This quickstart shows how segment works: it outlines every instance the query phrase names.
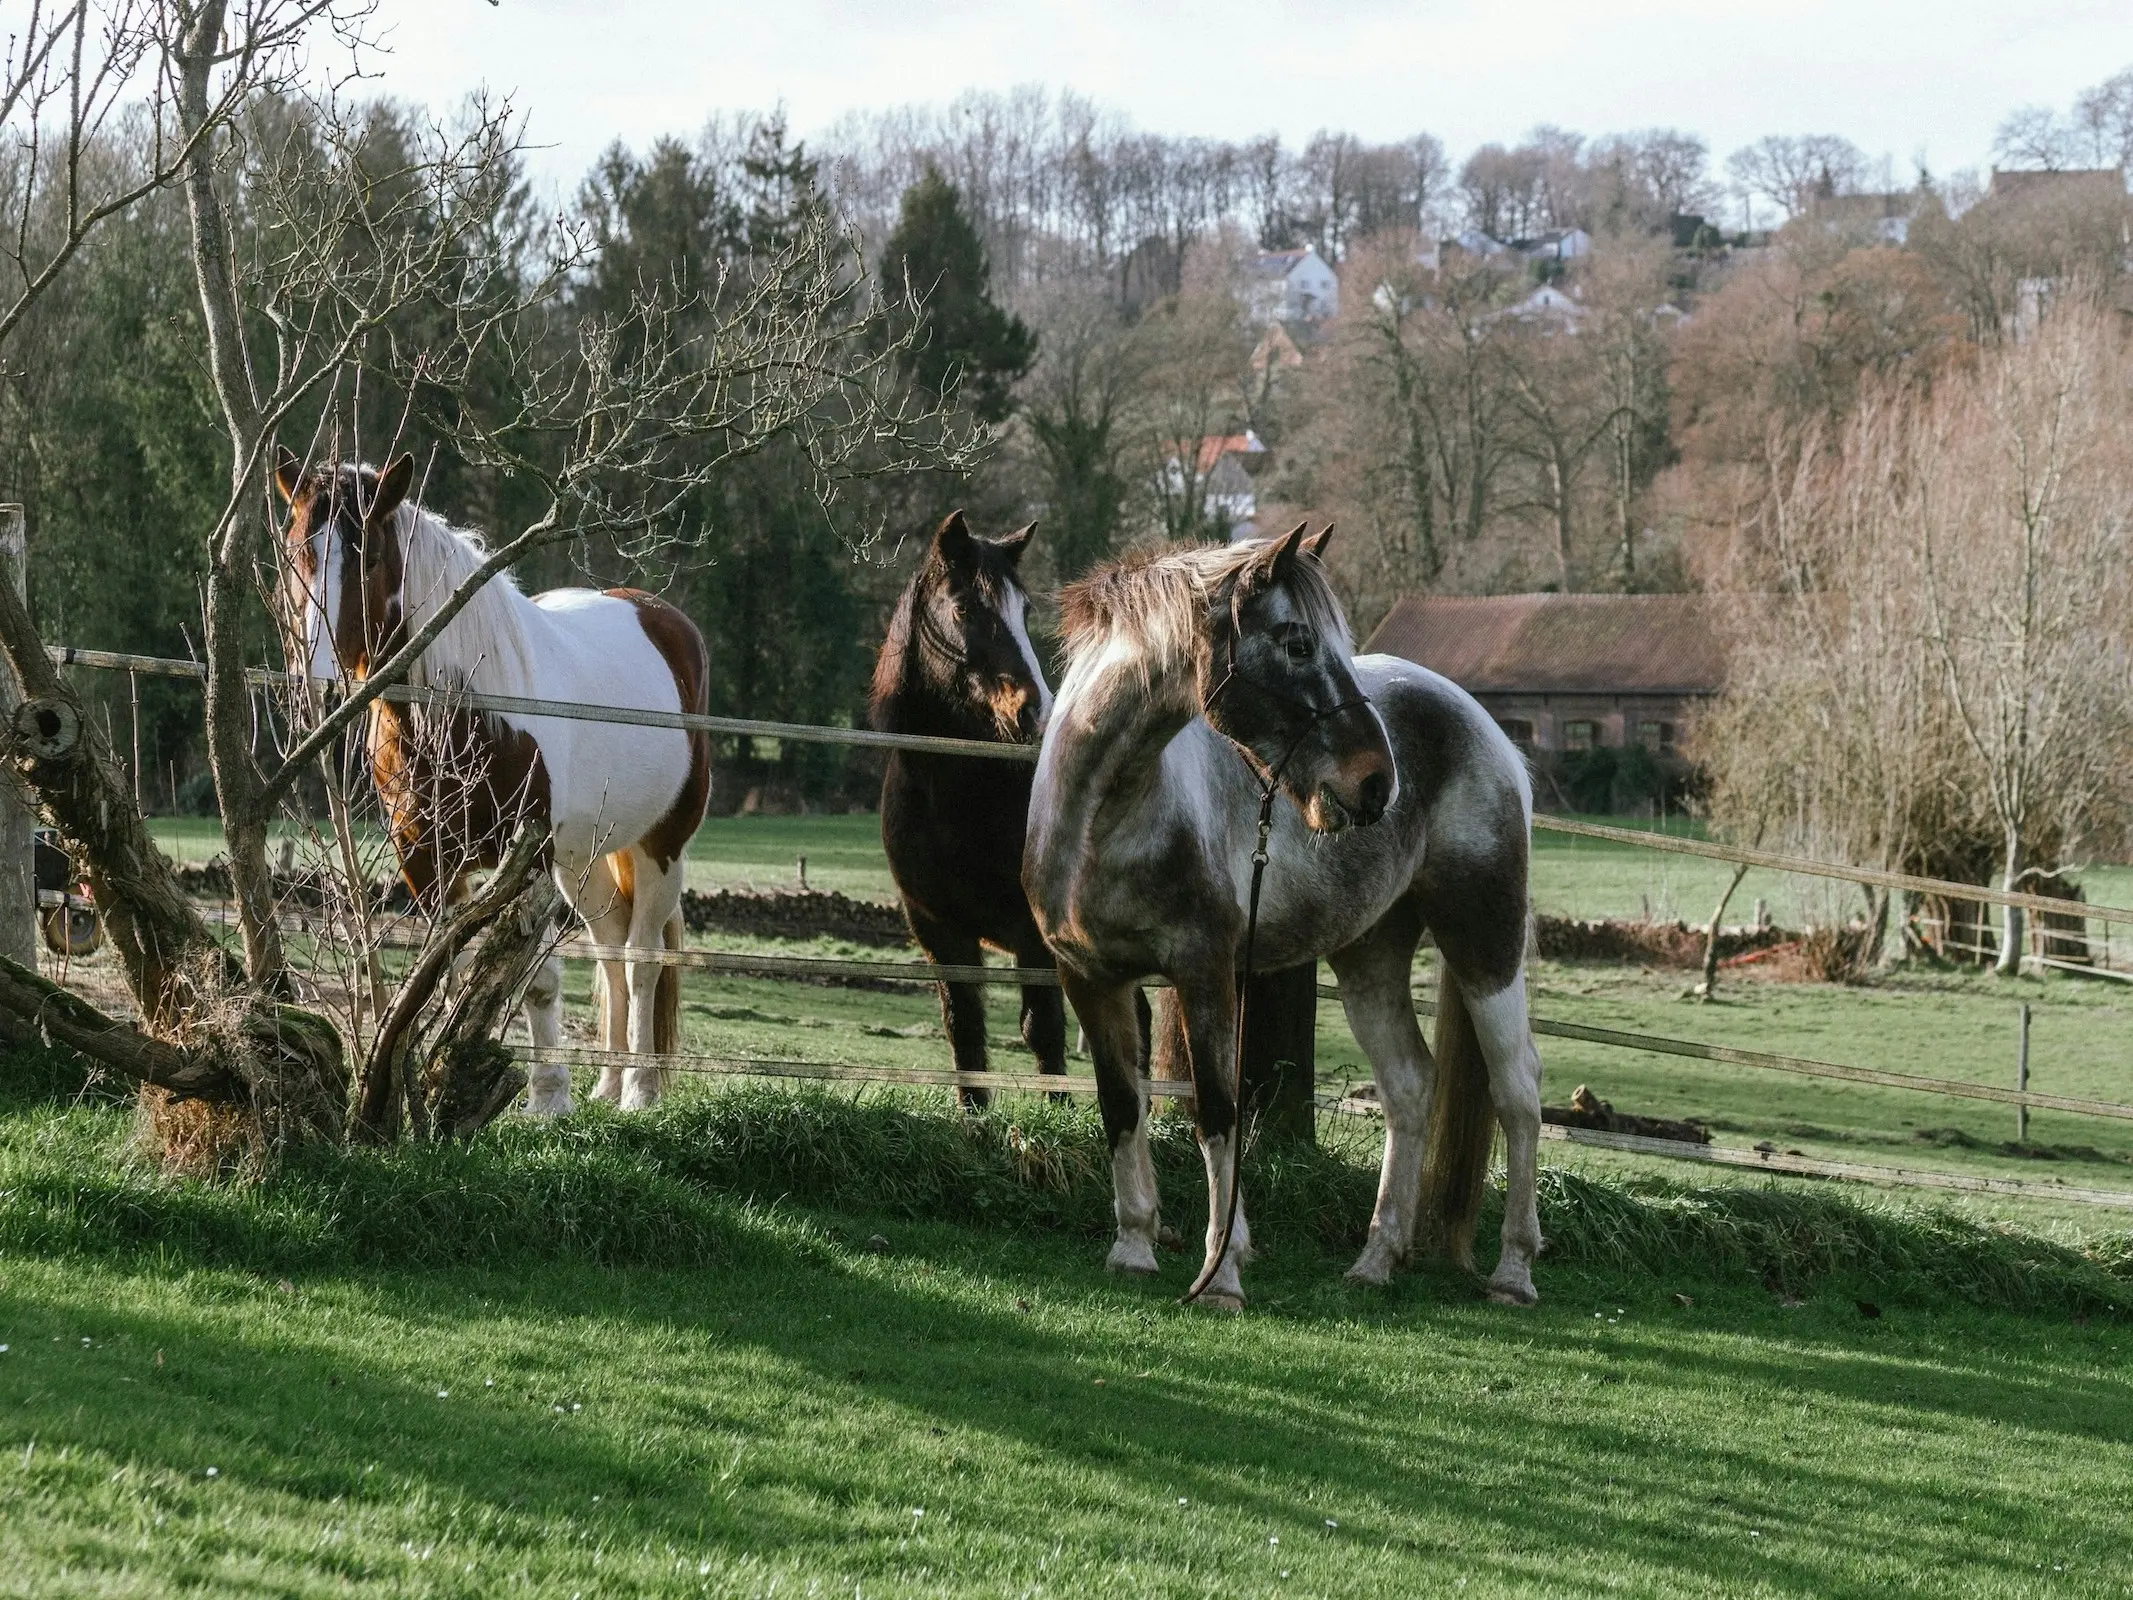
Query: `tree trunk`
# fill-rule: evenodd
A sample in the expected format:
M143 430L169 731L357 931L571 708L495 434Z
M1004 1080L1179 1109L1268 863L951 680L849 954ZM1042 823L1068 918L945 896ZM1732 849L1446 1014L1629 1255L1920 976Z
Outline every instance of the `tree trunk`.
M506 1009L546 947L560 895L544 866L545 830L524 829L482 892L458 910L420 953L381 1022L374 1050L363 1068L355 1121L360 1138L385 1143L397 1135L404 1114L416 1138L468 1137L507 1107L525 1081L495 1038ZM486 929L488 933L457 995L447 1002L424 1061L418 1058L420 1020L472 941Z
M86 864L93 894L148 1027L161 1034L174 1034L200 1006L241 978L182 889L102 747L100 735L52 664L24 606L12 588L0 583L0 644L26 694L0 742L10 774L36 796L69 847Z
M243 621L262 541L263 421L245 340L227 225L215 187L216 143L199 135L211 117L210 88L226 10L223 0L205 0L180 44L177 106L181 135L197 140L185 164L184 181L194 266L208 349L208 365L231 448L230 516L210 551L205 613L207 737L249 974L263 988L278 989L285 981L285 964L267 854L267 818L254 751L252 708L245 676Z
M2010 976L2020 974L2026 938L2026 913L2020 906L2004 906L2003 938L1995 968L1996 974ZM2022 843L2019 835L2010 830L2006 841L2001 887L2008 892L2019 892L2021 888Z
M1703 978L1697 992L1698 998L1707 1003L1714 998L1718 965L1718 942L1723 915L1749 868L1746 863L1740 863L1735 869L1715 908L1707 927L1703 960Z
M37 909L34 864L34 816L29 799L13 781L0 781L0 956L34 970L37 959ZM0 507L0 580L19 598L24 598L26 549L22 507ZM23 697L20 682L11 670L0 666L0 724L6 724Z

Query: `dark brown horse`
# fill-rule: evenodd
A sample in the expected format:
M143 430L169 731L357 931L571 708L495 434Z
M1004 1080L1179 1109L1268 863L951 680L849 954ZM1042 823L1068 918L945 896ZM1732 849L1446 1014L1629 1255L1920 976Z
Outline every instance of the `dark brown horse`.
M1026 627L1027 598L1017 570L1035 525L997 539L976 538L959 510L940 525L920 569L898 601L874 674L869 719L878 730L1005 742L1034 742L1050 706L1050 694ZM1051 970L1054 962L1031 914L1020 879L1033 768L1024 762L898 750L888 757L881 800L883 843L914 936L932 961L946 965L976 965L985 945L1007 952L1021 968ZM968 982L940 985L944 1020L957 1071L986 1071L987 1049L982 987ZM1046 1073L1065 1072L1065 1008L1057 987L1022 988L1022 1035ZM970 1108L985 1104L986 1091L966 1088L962 1102Z

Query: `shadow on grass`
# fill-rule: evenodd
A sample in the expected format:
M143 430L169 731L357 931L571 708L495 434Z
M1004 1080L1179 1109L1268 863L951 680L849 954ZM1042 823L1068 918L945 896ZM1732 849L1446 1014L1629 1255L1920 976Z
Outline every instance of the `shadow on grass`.
M304 1279L286 1302L271 1283L205 1273L180 1290L192 1311L113 1310L62 1286L16 1294L12 1324L30 1350L98 1335L81 1368L6 1423L12 1435L63 1404L67 1446L192 1474L164 1494L178 1507L210 1497L201 1468L310 1502L389 1503L414 1489L490 1511L496 1545L531 1547L584 1530L660 1545L860 1560L869 1520L960 1449L1019 1466L1016 1488L966 1481L961 1515L1019 1521L1077 1501L1112 1543L1159 1545L1166 1517L1222 1518L1247 1543L1341 1537L1545 1585L1565 1554L1732 1593L1760 1585L1827 1594L1889 1555L1889 1528L1934 1540L1932 1561L1987 1572L2026 1528L2074 1536L2076 1486L1890 1475L1884 1449L1782 1461L1785 1420L1742 1428L1761 1408L1804 1407L1861 1432L2009 1421L2087 1451L2128 1442L2133 1413L2125 1388L2042 1362L2018 1380L1953 1357L1925 1334L1789 1317L1746 1301L1705 1313L1735 1323L1592 1329L1582 1307L1519 1313L1474 1305L1463 1281L1421 1274L1382 1294L1326 1287L1317 1251L1279 1253L1261 1269L1276 1315L1223 1322L1171 1307L1184 1266L1156 1286L1106 1281L1085 1246L902 1225L893 1258L849 1252L807 1221L730 1208L728 1265L691 1273L546 1266L504 1274L348 1270ZM1744 1529L1791 1525L1791 1548L1750 1546Z

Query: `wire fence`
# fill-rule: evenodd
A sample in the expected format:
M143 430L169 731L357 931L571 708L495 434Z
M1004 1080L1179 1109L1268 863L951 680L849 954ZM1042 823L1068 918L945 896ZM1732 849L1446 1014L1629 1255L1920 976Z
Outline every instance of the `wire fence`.
M870 729L791 723L400 685L380 691L388 701L529 717L547 717L880 749L892 749L1035 763L1037 746L875 731ZM1877 869L1865 868L1546 814L1533 815L1535 830L1628 844L1646 849L1801 875L2133 926L2133 910ZM56 665L205 680L205 665L195 661L53 646L47 652ZM257 687L292 688L321 682L293 673L251 668L247 680Z
M396 685L381 691L386 700L523 717L546 717L1025 762L1037 759L1032 746ZM1739 866L2103 922L2133 925L2133 910L1728 845L1650 830L1537 813L1534 829ZM1542 1036L1772 1072L2124 1121L2133 1119L2132 1105L1878 1069L1536 1017L1532 1029ZM646 950L576 941L560 945L560 954L576 959L645 963L774 980L1058 986L1052 970L795 956L704 949ZM636 1056L584 1047L519 1051L528 1062L555 1061L576 1067L652 1065L687 1074L873 1082L1055 1094L1091 1094L1094 1080L1033 1073L974 1073L717 1055ZM1666 1158L1881 1183L2051 1197L2107 1205L2133 1206L2133 1192L2079 1190L2068 1186L1840 1162L1551 1126L1550 1137ZM53 646L54 664L200 680L206 668L195 661ZM311 684L301 675L254 668L247 677L255 687L287 689ZM2025 958L2049 968L2094 972L2089 965L2034 953ZM1190 1085L1154 1079L1150 1092L1189 1099ZM2108 950L2108 940L2063 927L2053 937L2082 939ZM1417 998L1418 1014L1434 1015L1434 1003ZM421 941L395 936L382 944L412 946ZM1320 996L1338 998L1337 986L1320 985Z

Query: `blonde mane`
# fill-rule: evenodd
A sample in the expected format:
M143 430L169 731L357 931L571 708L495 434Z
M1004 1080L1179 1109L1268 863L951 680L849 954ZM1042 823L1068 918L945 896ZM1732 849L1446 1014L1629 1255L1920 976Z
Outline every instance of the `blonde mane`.
M1269 547L1265 540L1230 545L1204 545L1127 556L1066 587L1061 594L1061 624L1070 672L1109 646L1121 645L1135 657L1150 684L1172 681L1193 671L1209 608ZM1292 566L1287 588L1310 624L1328 641L1337 641L1344 654L1352 654L1353 642L1344 613L1317 556L1302 551Z
M535 608L506 572L492 576L416 660L408 678L412 685L527 696L535 691L535 664L527 625ZM410 500L395 511L403 565L400 602L408 632L418 631L486 559L488 551L476 535L454 528Z

